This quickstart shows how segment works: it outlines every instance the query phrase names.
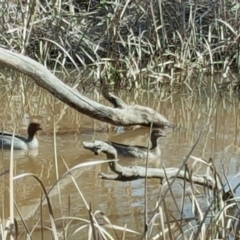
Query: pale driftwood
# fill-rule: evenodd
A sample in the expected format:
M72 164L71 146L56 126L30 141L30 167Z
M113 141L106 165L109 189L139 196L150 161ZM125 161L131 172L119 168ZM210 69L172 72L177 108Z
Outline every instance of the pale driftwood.
M168 168L164 169L152 168L147 168L147 172L145 167L136 166L126 167L122 166L115 161L109 163L110 169L117 175L110 174L100 173L100 175L103 179L123 181L130 181L139 179L143 179L147 174L147 178L156 178L160 179L161 183L167 178L169 179L173 178L184 179L186 180L202 186L206 186L212 189L215 185L215 180L211 176L207 175L194 175L189 176L185 171L181 171L177 168ZM83 142L84 148L89 150L93 152L97 155L101 152L107 155L107 159L117 160L118 158L116 150L110 145L105 142L101 141L95 141L93 142Z
M101 121L102 121L119 126L134 126L132 125L150 126L152 122L154 127L159 127L172 126L167 119L153 109L137 105L130 106L126 104L121 100L111 94L112 103L116 102L116 108L114 108L100 104L84 96L77 91L62 82L41 64L23 55L1 48L0 49L0 65L13 69L30 77L34 80L36 84L45 89L62 101L79 112Z
M106 100L108 100L115 108L119 108L123 109L127 107L128 106L125 102L114 95L110 93L107 85L103 79L100 79L101 85L101 90L102 94Z

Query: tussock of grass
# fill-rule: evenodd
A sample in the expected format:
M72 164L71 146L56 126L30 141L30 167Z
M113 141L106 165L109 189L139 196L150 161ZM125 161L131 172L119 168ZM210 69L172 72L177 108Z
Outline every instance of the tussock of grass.
M213 74L220 71L225 78L231 70L238 70L240 66L239 43L239 29L240 7L238 1L226 0L220 2L202 1L193 2L189 0L184 1L164 0L147 2L143 0L135 2L127 0L121 1L117 0L105 1L87 1L79 3L79 1L59 1L57 7L55 1L28 1L24 3L4 0L0 4L0 25L2 29L0 37L0 46L9 48L27 55L52 68L59 68L64 70L70 67L76 69L79 75L79 66L83 67L84 73L78 76L88 78L88 74L97 77L99 66L102 70L101 75L119 84L134 86L147 85L154 83L170 85L177 84L176 77L181 72L187 72L188 77L181 80L188 86L192 75L196 76L203 71ZM239 89L239 82L232 87Z

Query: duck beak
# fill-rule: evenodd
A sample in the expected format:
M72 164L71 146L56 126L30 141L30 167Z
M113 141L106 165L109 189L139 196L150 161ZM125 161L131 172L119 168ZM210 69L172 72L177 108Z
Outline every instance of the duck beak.
M160 137L168 137L163 133L162 134L161 132Z

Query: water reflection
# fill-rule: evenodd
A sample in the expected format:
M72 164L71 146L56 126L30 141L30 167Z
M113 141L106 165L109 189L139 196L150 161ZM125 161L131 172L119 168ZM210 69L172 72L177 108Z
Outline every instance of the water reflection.
M30 172L38 176L48 191L56 180L56 170L54 156L53 125L56 129L56 147L59 176L67 171L65 164L70 168L80 163L101 159L106 159L104 155L95 156L82 147L82 141L105 140L110 140L133 145L147 145L149 129L143 128L133 130L121 129L120 133L116 127L90 118L79 113L65 105L48 93L38 87L30 81L23 81L24 85L21 88L17 81L3 83L0 89L1 95L0 110L2 114L0 125L4 130L12 130L16 124L16 132L24 135L29 122L36 119L41 123L43 130L38 136L40 146L37 154L22 154L18 152L14 152L14 175ZM151 107L167 116L169 120L177 125L176 129L167 132L167 138L161 139L162 151L161 161L149 162L150 167L175 167L181 166L183 158L189 151L202 131L202 136L192 155L207 159L212 157L217 167L221 173L223 164L227 175L232 175L239 171L239 108L240 104L238 98L220 98L216 96L209 96L200 97L196 95L180 94L169 95L165 93L156 94L155 92L137 91L131 93L122 91L117 94L129 104L140 104ZM113 223L122 226L126 224L130 228L141 231L143 226L144 184L143 180L128 182L105 181L98 178L99 171L110 172L107 164L79 168L72 173L87 202L92 204L93 211L100 210L107 214ZM15 181L15 199L23 217L31 228L39 219L40 213L37 211L42 191L38 183L31 177L25 177ZM57 186L52 190L50 194L55 216L59 218L62 214L88 218L88 213L69 175L60 180L61 206L60 206ZM159 192L159 180L148 180L148 205L149 213L154 210L155 205ZM1 200L4 205L5 216L8 216L9 197L8 192L8 176L3 177ZM1 155L1 172L9 168L10 153L5 151ZM145 165L144 160L121 158L120 163L124 165ZM91 91L86 95L92 99L98 98L101 103L108 104L105 100ZM43 209L45 222L49 224L48 212L45 204ZM180 200L182 192L178 184L175 188L176 195ZM205 171L199 163L198 173ZM169 207L174 209L174 205L169 200Z

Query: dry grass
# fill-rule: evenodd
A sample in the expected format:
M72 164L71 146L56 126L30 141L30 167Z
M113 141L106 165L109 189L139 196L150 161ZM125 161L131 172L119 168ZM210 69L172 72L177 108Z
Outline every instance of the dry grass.
M239 46L239 32L240 6L238 1L226 0L219 2L201 0L193 2L189 0L183 1L169 1L163 0L147 2L143 0L139 1L122 1L116 0L99 2L95 1L87 1L80 4L76 1L27 1L23 4L22 1L13 2L5 0L0 3L0 12L3 17L0 21L0 25L2 29L0 37L0 45L25 54L49 67L63 71L70 67L76 69L77 73L82 80L90 78L98 78L100 74L109 80L121 85L138 87L143 85L148 87L154 84L162 84L173 87L182 83L189 87L191 78L205 72L212 74L220 72L223 77L222 83L232 70L239 72L240 63ZM180 79L176 77L180 72L184 73ZM239 88L238 82L232 88ZM199 78L194 79L201 84ZM81 75L78 67L81 66Z
M171 181L166 178L165 184L159 188L159 196L156 200L156 206L154 211L150 212L146 201L145 210L145 217L146 227L141 232L137 232L124 226L116 226L101 210L93 210L92 206L87 202L81 189L78 185L74 176L74 172L91 165L101 164L107 160L82 163L69 169L66 163L66 172L61 175L56 175L56 181L48 191L39 177L30 173L14 175L14 166L11 158L9 170L11 174L4 177L10 178L10 187L4 186L10 190L11 196L10 202L12 211L10 221L4 221L9 217L7 212L1 217L0 232L2 239L7 239L10 235L14 238L22 236L34 239L34 234L40 230L42 239L49 233L53 239L73 239L87 232L90 239L131 239L135 237L139 240L139 235L146 239L229 239L233 237L239 240L239 208L238 204L239 198L225 175L225 168L216 168L213 161L205 161L199 158L191 157L194 161L191 166L189 159L185 161L181 168L186 170L186 174L192 175L197 165L203 163L209 175L213 176L218 182L214 189L204 188L199 188L192 183ZM196 115L196 109L202 109L198 98L190 96L176 103L172 99L170 107L165 109L166 115L172 116L176 113L175 119L181 127L175 134L176 142L178 138L177 134L186 134L189 141L193 146L196 137L192 130L200 127L206 131L205 142L202 151L204 156L206 145L212 143L213 135L216 142L216 134L223 124L234 121L235 128L231 130L234 140L233 145L238 145L238 100L233 98L228 99L215 97L208 98L208 103L204 111L199 111ZM8 109L14 110L14 96L20 96L17 103L21 102L31 109L18 112L7 122L8 126L17 119L23 118L21 114L29 111L31 115L37 114L42 115L41 110L49 105L53 107L52 112L46 115L56 116L53 131L56 174L58 169L58 162L65 160L57 158L56 149L57 144L55 136L57 124L66 117L76 126L82 120L82 116L68 109L62 104L54 101L51 95L45 96L43 91L35 86L29 91L30 84L24 79L22 93L16 84L8 79L6 86L2 91L9 97L4 97L3 112L5 116L13 114ZM38 182L44 195L39 198L39 206L38 211L40 218L33 227L28 225L21 213L14 195L14 184L25 177L30 178ZM61 217L56 219L53 207L53 203L49 196L55 188L59 193L57 201L61 202L62 194L60 190L62 178L69 178L89 214L89 218L84 218L80 215L74 216L61 213ZM152 106L157 109L162 109L162 102L168 97L164 95L159 96L151 95L149 91ZM133 103L145 99L144 92L134 91L135 97L127 95L126 102ZM43 221L43 200L47 201L48 220ZM186 205L191 213L191 217L185 217ZM39 109L30 104L35 102L37 97ZM205 116L203 124L198 121L201 115ZM181 194L181 202L176 194L176 185L178 189L177 195ZM223 104L221 110L217 109L217 104ZM226 115L226 109L235 114ZM220 123L216 120L220 117L225 120ZM172 212L173 206L177 209L177 214ZM170 198L173 205L165 202ZM98 222L99 216L104 220L100 223ZM16 216L20 216L20 220L16 222ZM224 136L221 143L225 146ZM217 143L213 142L214 148ZM221 135L225 133L220 130ZM145 188L149 187L146 183Z
M150 214L146 206L146 220L142 219L145 223L145 227L141 232L137 232L124 226L116 226L111 221L104 213L99 210L93 211L90 204L88 204L74 176L73 172L83 168L112 161L110 160L103 160L81 163L69 169L65 163L67 171L61 175L47 192L41 180L37 176L30 173L21 174L11 177L10 182L12 185L16 181L26 177L30 177L34 179L39 183L44 194L43 198L40 198L40 202L38 210L40 217L36 224L30 228L22 217L18 207L18 203L15 202L13 188L10 188L10 196L11 194L10 204L14 204L16 210L12 212L10 220L6 222L2 221L0 225L0 233L3 239L7 239L10 235L12 239L16 239L20 236L27 236L28 239L33 239L34 233L40 229L42 233L42 240L47 230L54 239L71 239L77 236L83 236L88 228L88 239L129 239L134 236L139 239L139 235L141 235L140 239L229 239L234 236L238 239L237 235L239 230L238 221L239 212L238 199L234 194L239 185L237 185L234 190L224 174L221 178L216 169L212 160L207 161L190 155L195 146L194 145L185 159L180 169L185 169L186 174L190 175L194 173L194 167L198 164L204 164L206 167L206 172L213 177L217 183L213 189L206 186L201 190L192 182L188 183L184 181L168 180L167 175L165 183L159 188L159 197L156 201L156 206L154 211ZM59 200L62 198L58 185L61 186L61 180L67 177L70 178L84 204L86 209L89 213L89 218L85 218L63 214L60 218L55 218L50 196L51 192L54 188L58 187ZM42 222L42 205L45 200L47 201L47 207L49 214L49 225L46 221ZM182 199L180 203L177 199L174 190L174 185L179 185L181 189L177 192L182 194ZM191 206L191 217L185 217L185 206ZM173 205L169 206L165 199L168 194L171 197ZM21 219L17 222L15 219L16 212ZM173 214L171 208L176 208L178 212ZM190 168L190 161L189 156L194 161ZM19 232L19 225L25 226ZM14 171L12 163L11 168L10 172Z

